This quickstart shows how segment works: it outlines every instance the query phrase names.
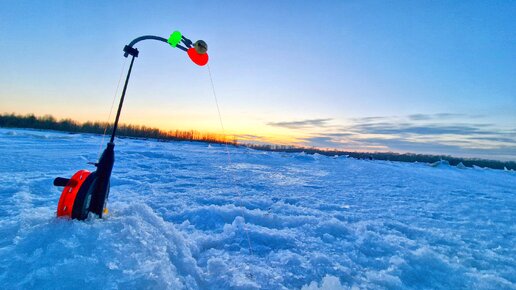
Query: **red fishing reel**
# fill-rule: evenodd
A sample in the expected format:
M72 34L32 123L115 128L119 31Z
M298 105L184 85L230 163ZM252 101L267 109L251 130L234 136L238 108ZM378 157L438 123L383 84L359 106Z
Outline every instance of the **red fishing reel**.
M106 211L105 207L107 199L109 195L110 185L110 177L114 162L114 144L109 142L98 163L93 164L98 168L93 172L86 170L78 170L70 179L59 177L55 178L54 183L55 186L64 186L58 203L57 212L57 217L62 217L81 220L85 220L90 212L95 214L101 218Z
M54 186L64 186L57 208L57 217L65 217L82 220L87 218L91 197L91 189L95 176L86 170L81 170L77 172L69 179L59 177L54 180Z

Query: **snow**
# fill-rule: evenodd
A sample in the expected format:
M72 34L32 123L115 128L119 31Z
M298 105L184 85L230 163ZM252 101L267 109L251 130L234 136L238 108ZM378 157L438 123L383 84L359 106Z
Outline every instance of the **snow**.
M276 153L229 147L232 163L228 163L225 146L202 143L117 139L115 168L112 175L108 215L103 220L91 218L85 222L56 219L55 213L60 191L51 184L56 176L70 177L78 169L93 169L86 161L96 161L102 137L85 134L70 134L46 131L0 129L0 285L6 289L56 288L115 289L463 289L516 289L515 251L516 215L516 172L475 168L461 169L441 164L435 168L423 163L404 163L327 157L318 155Z

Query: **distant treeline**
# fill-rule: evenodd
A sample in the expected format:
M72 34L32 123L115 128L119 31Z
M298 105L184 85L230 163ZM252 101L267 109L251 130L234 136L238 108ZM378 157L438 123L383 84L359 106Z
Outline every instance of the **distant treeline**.
M52 130L76 133L84 133L105 134L110 135L114 125L103 122L88 122L82 123L69 119L58 120L49 114L42 117L37 117L32 114L26 115L2 114L0 117L0 127L28 128ZM174 140L197 141L236 145L236 140L227 138L221 134L205 133L192 130L188 131L175 130L173 131L164 131L156 128L152 128L144 126L119 124L117 132L117 136L125 137L146 138L151 138L163 140Z
M371 153L336 150L328 150L311 147L301 147L297 146L244 144L244 146L257 150L296 153L304 152L308 154L312 154L316 153L328 156L347 156L359 159L380 160L407 162L416 162L433 163L442 160L447 160L453 167L461 163L468 167L476 166L497 169L504 169L504 168L516 170L516 162L510 161L505 162L493 160L461 158L444 155L438 155L416 154L408 153L402 154L390 152L375 152ZM29 128L62 131L76 133L86 133L103 134L106 129L106 134L110 135L112 131L112 125L104 122L88 122L82 123L69 119L56 120L53 116L49 115L38 117L32 114L26 115L4 114L0 116L0 127ZM197 141L224 144L239 145L236 139L225 138L222 134L204 133L192 130L188 131L174 130L176 131L164 131L156 128L152 128L144 126L120 124L116 136L126 137L143 138L151 138L160 140L191 141Z
M246 146L254 149L268 151L295 153L304 152L308 154L312 154L316 153L328 156L347 156L358 159L379 160L409 162L416 162L433 163L442 160L449 161L450 165L455 166L461 163L467 167L471 167L475 166L484 167L495 169L509 169L516 170L516 162L512 161L502 161L479 159L454 157L446 155L433 155L421 154L405 153L403 154L391 152L375 152L371 153L363 152L358 152L335 150L327 150L310 147L302 147L283 145L265 145L247 144Z

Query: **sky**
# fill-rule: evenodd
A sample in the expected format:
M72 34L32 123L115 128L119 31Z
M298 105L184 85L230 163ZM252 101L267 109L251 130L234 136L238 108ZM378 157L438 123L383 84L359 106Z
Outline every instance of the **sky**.
M50 115L82 121L92 120L113 121L115 112L109 115L113 99L120 96L119 80L125 76L129 61L123 57L122 48L136 37L151 34L167 38L175 29L192 40L203 39L208 43L209 64L226 134L235 135L243 142L257 142L362 151L382 151L424 153L507 160L516 160L516 4L512 1L55 1L0 1L0 113ZM140 54L135 62L120 122L172 129L222 132L207 66L199 67L192 63L184 52L161 42L149 40L137 44Z

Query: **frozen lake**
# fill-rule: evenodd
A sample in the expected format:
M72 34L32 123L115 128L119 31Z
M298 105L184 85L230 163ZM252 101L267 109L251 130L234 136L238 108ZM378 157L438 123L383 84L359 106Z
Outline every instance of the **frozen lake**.
M313 155L266 152L230 147L232 163L228 163L225 146L200 143L121 139L116 140L116 160L111 182L109 213L104 220L92 219L85 222L56 219L55 213L60 191L51 184L56 176L70 177L78 169L95 170L87 161L96 161L102 137L86 134L71 134L30 130L0 129L0 285L5 289L57 288L92 289L389 289L516 289L516 173L489 169L462 169L446 166L434 168L426 164L360 160Z

